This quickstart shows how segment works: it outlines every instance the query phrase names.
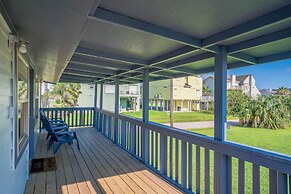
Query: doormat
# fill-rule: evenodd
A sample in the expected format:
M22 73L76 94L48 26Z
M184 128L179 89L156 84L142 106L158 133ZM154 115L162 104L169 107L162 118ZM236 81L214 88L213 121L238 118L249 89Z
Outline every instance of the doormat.
M56 161L55 157L48 157L46 158L41 158L33 159L31 163L30 173L35 173L44 172L53 171L57 169Z

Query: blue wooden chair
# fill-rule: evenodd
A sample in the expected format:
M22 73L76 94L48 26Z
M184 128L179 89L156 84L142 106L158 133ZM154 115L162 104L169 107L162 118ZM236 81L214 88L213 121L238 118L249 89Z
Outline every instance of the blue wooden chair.
M40 110L40 119L43 124L43 119L46 118L50 123L53 131L57 132L62 131L68 131L69 129L68 125L62 120L61 119L57 119L49 120L47 116L46 115L43 110L40 109L39 112ZM48 132L46 139L47 139L51 136L50 135ZM43 125L44 129L47 129L44 127Z
M44 127L47 131L50 136L50 139L48 145L48 150L55 141L56 143L56 145L53 153L55 154L57 152L61 145L62 145L67 143L71 145L75 139L77 146L77 147L80 151L79 144L76 132L72 131L57 131L53 130L52 126L50 122L47 118L48 117L43 117L42 122Z

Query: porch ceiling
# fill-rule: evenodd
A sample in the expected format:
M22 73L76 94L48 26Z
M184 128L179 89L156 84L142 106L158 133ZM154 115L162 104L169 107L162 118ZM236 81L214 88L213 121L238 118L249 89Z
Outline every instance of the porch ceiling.
M24 3L16 0L4 0L4 4L15 26L19 27L19 34L30 42L30 54L34 60L39 73L45 81L55 82L59 81L88 82L112 82L117 75L123 83L141 82L144 68L150 68L150 80L157 80L209 72L214 70L213 58L220 45L226 45L228 49L228 56L229 68L234 68L291 58L291 7L290 0L256 0L234 1L230 0L214 1L209 0L201 1L174 0L162 1L149 0L145 1L127 0L103 0L99 5L99 1L87 0L80 5L77 1L53 2L48 3L28 1Z

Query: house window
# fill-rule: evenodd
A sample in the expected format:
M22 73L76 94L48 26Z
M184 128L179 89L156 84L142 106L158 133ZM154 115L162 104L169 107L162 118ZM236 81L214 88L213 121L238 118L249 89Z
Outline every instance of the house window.
M17 122L16 126L17 130L17 134L18 154L24 148L28 137L29 125L29 67L27 66L22 58L18 56L16 64L17 66L17 113L16 117L17 119L16 123Z

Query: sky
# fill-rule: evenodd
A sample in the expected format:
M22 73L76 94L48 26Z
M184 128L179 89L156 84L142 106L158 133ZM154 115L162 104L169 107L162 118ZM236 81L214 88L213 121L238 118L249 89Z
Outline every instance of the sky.
M271 88L273 89L284 86L285 87L291 88L291 59L287 60L269 63L256 65L228 70L228 75L234 74L237 75L241 75L252 74L256 80L256 84L259 89L266 89ZM210 75L211 74L205 74L204 77L206 76L206 77Z

